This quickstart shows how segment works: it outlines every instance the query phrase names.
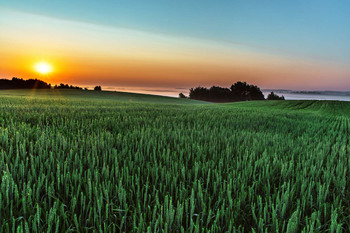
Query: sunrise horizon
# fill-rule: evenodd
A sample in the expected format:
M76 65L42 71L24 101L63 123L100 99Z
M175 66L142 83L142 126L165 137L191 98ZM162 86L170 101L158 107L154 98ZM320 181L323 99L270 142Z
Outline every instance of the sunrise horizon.
M122 3L110 3L100 4L89 1L77 8L71 3L71 8L66 8L70 3L22 3L14 1L4 3L0 8L2 26L0 30L0 56L7 58L0 65L0 78L20 77L25 79L36 78L52 84L66 83L89 86L98 85L113 87L154 87L169 88L205 86L229 86L238 81L244 81L257 85L262 89L318 90L350 91L350 47L347 42L350 37L350 32L341 23L348 17L346 13L350 5L340 2L335 3L321 2L319 4L298 2L286 4L277 3L263 4L253 7L239 2L235 3L226 2L221 5L184 3L180 3L171 7L160 4L155 11L150 5L141 3L136 7ZM189 13L200 6L200 11L195 14ZM164 22L156 21L154 17L163 18ZM41 62L41 67L34 67ZM119 13L111 13L112 9Z
M170 232L237 232L335 233L350 232L350 26L350 0L344 0L249 0L180 0L176 1L134 0L0 0L0 232L107 232Z

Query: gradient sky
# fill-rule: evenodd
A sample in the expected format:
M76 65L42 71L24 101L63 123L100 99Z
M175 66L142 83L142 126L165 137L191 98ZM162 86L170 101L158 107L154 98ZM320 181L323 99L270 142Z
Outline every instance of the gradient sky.
M125 86L144 87L188 88L199 85L206 86L216 85L227 86L239 80L258 85L263 88L277 88L301 90L350 90L350 1L342 1L184 1L98 1L78 0L72 1L62 0L10 1L0 0L0 78L10 78L14 76L25 78L39 78L51 83L67 83L79 85ZM53 65L54 71L48 75L39 75L32 67L39 61L47 61Z

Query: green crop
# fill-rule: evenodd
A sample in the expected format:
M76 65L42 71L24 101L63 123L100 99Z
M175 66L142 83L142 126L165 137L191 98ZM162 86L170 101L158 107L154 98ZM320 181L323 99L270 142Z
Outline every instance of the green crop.
M33 93L29 92L5 91L0 95L0 232L330 232L350 232L349 137L350 103L333 101L260 101L225 104L202 104L196 101L167 99L129 95L122 97L110 93L74 92Z

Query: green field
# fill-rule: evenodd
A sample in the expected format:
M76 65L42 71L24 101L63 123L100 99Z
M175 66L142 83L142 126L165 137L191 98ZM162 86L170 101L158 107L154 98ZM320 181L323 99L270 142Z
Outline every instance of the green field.
M208 104L198 101L117 92L63 91L0 91L0 232L331 232L350 232L350 156L349 137L350 103L334 101L260 101L223 104Z

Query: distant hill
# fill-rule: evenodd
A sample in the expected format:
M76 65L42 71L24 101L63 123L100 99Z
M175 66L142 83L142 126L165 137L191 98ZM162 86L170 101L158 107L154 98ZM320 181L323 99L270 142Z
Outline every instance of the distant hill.
M282 93L292 93L293 91L294 90L282 89L262 89L262 92L267 92Z
M328 95L345 96L350 96L350 92L342 91L293 91L290 93L297 94L301 94L318 95Z
M308 90L300 91L291 90L279 89L263 89L262 91L266 93L269 92L271 92L283 94L299 94L316 95L324 95L341 96L350 96L350 91L306 91Z
M193 100L187 98L183 99L172 97L145 94L124 92L110 91L77 90L75 89L53 89L38 89L34 91L27 89L21 89L15 90L11 89L7 90L0 90L0 97L6 97L10 96L15 97L34 97L42 99L60 99L76 101L104 101L107 103L112 104L124 102L133 103L142 103L165 104L186 104L193 105L211 104L208 102Z

